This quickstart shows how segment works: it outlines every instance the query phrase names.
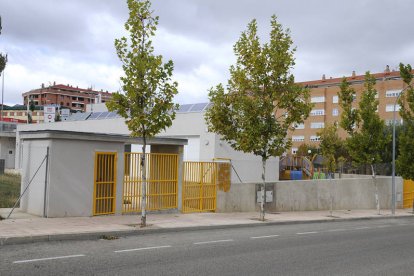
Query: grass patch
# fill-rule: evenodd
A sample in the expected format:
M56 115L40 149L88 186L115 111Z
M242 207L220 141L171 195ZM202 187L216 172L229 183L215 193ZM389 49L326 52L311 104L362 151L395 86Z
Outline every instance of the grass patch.
M20 175L10 174L2 174L4 175L0 175L0 208L12 208L16 200L19 198L20 194L20 187L21 179Z

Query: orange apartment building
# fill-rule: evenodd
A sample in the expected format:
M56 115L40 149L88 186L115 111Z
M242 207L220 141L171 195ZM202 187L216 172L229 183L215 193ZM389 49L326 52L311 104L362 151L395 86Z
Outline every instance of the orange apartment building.
M333 124L340 121L341 108L339 106L339 102L338 95L342 78L332 78L326 79L324 75L321 80L309 81L297 83L309 87L311 100L314 106L308 118L304 123L295 127L295 130L290 132L288 137L292 139L292 144L291 153L294 154L302 143L304 143L318 147L320 138L317 134L326 126ZM390 71L387 65L385 72L372 74L376 79L376 87L379 103L378 112L381 118L384 119L386 124L392 124L394 104L398 96L405 87L405 85L398 71ZM364 88L364 79L365 75L356 75L354 71L351 76L346 78L356 93L356 97L353 106L358 109L359 102ZM340 128L338 134L345 139L346 135L344 130ZM397 111L397 121L401 120ZM396 109L398 112L399 108L397 103Z
M65 107L69 108L73 111L80 111L84 112L86 109L86 104L89 104L97 102L101 102L103 103L111 99L112 94L107 91L95 91L90 88L86 89L75 87L68 85L58 84L54 84L50 86L41 85L41 88L29 91L22 94L23 98L23 105L26 105L28 103L28 99L33 99L35 106L56 105L60 105L61 107Z

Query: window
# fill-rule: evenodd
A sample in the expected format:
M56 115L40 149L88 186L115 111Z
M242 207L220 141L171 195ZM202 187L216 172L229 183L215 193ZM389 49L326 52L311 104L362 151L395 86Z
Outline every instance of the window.
M313 122L310 127L313 129L317 129L324 128L324 122Z
M319 141L320 141L320 136L313 135L311 136L310 137L310 141L314 142Z
M298 150L298 148L293 148L291 149L292 153L292 154L296 154Z
M14 116L14 112L9 112L9 116Z
M313 116L325 115L325 110L323 109L315 109L311 111L310 115Z
M332 116L338 116L339 114L339 112L337 108L334 108L332 111Z
M385 124L388 125L393 125L393 119L387 119L386 121L385 119ZM395 124L398 125L402 125L403 123L403 119L396 119L396 120Z
M402 90L387 90L386 93L386 97L398 97L400 94Z
M293 127L296 129L304 129L305 128L304 123L299 123L301 124L295 124Z
M303 142L305 139L305 137L303 136L292 136L292 141L295 142Z
M338 96L333 96L332 103L338 103L338 98L339 100Z
M311 103L321 103L325 102L325 97L323 96L318 96L316 97L311 97Z
M386 112L393 112L394 110L394 105L392 104L387 104L386 107ZM397 104L395 107L395 111L399 111L400 109L400 105Z

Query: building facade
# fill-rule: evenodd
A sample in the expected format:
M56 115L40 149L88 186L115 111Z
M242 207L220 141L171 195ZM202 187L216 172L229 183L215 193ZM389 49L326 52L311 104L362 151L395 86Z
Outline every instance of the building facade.
M311 101L314 106L307 120L302 124L296 125L294 131L289 132L289 136L292 140L291 154L295 154L301 144L306 144L318 147L320 139L317 133L327 126L340 121L341 111L338 95L342 78L332 78L326 79L324 75L320 80L301 82L297 84L310 88ZM377 99L379 100L378 113L380 117L384 120L386 124L392 124L394 105L400 93L406 86L402 79L398 71L390 71L387 65L386 70L382 73L378 73L372 74L376 80ZM365 75L356 75L354 71L350 77L346 77L351 86L355 91L355 99L353 105L354 108L359 108L359 104L364 88L364 81ZM398 111L400 106L396 104L396 114L397 122L401 122ZM340 137L345 138L346 134L344 130L340 128L339 133Z
M4 105L3 110L0 116L0 121L2 122L23 123L27 123L28 117L28 115L27 106L22 105L8 106ZM36 106L34 111L31 113L32 117L32 123L38 123L43 122L44 118L44 116L43 107L39 106Z
M90 89L92 88L85 89L68 85L58 84L54 84L50 86L41 85L41 88L29 91L22 94L23 100L23 104L26 105L31 98L33 100L35 105L43 106L46 105L60 105L58 106L69 108L73 111L86 111L86 104L91 104L101 102L103 103L111 99L112 95L109 91L97 91Z

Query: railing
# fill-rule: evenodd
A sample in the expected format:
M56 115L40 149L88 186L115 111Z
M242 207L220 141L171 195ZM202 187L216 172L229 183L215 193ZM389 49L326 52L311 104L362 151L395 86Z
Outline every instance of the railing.
M146 209L150 211L170 209L176 209L178 206L178 154L169 154L147 153L145 158L146 162ZM140 165L142 153L125 153L124 164L123 202L123 213L136 212L141 212L142 192L142 187L143 183L142 176L143 172Z

